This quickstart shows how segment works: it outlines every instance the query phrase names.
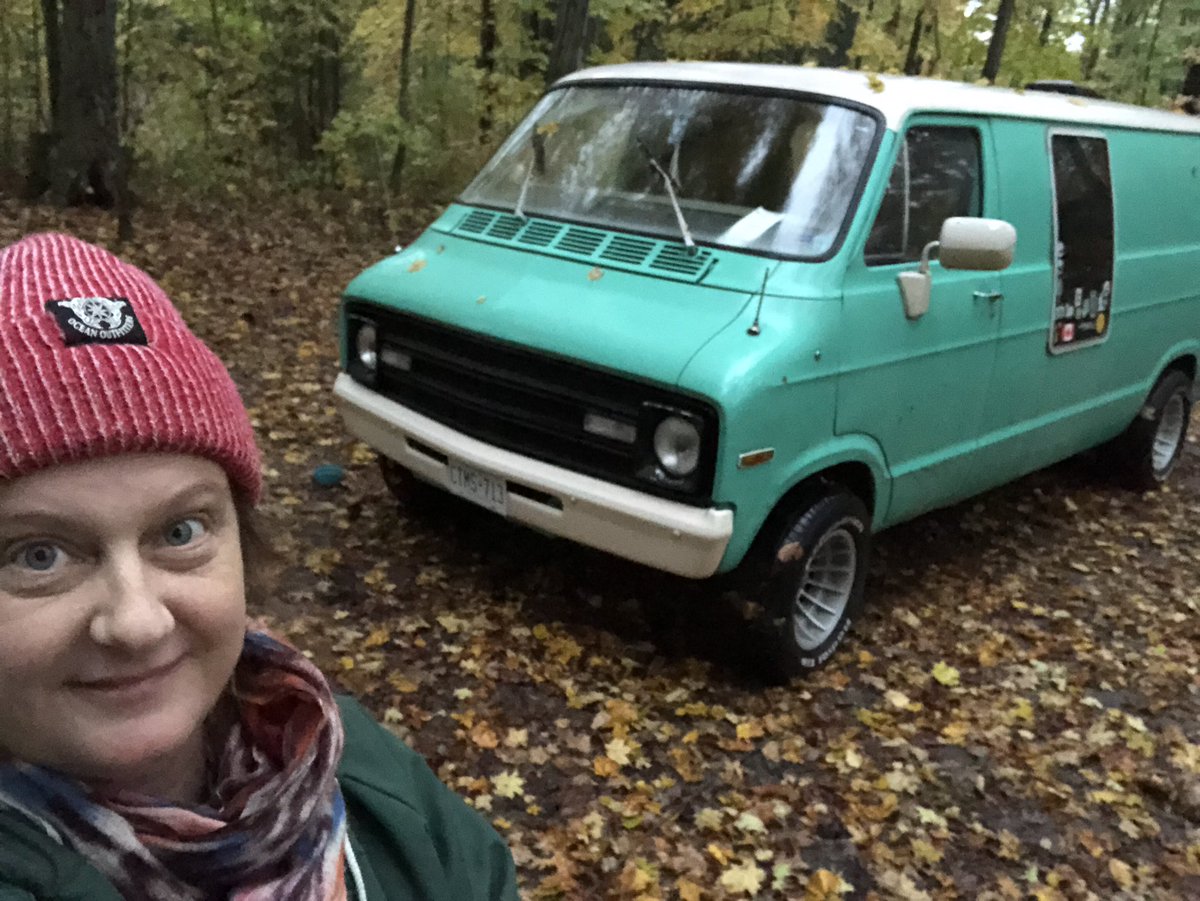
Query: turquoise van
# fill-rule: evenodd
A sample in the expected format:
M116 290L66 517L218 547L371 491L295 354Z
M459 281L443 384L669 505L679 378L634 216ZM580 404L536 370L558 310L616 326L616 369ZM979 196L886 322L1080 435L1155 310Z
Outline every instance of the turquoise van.
M821 69L764 65L665 63L602 67L575 73L554 85L461 195L412 245L366 270L349 285L342 304L343 368L334 388L347 429L380 452L387 483L402 494L414 479L440 487L514 521L691 579L730 573L756 603L762 651L783 676L820 666L833 654L861 606L872 533L1098 445L1133 486L1150 489L1168 477L1184 444L1200 347L1200 120L1085 98Z

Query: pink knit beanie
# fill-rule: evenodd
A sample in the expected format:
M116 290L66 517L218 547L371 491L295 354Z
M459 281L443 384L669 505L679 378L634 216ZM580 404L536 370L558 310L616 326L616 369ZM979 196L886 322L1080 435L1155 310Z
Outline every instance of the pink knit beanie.
M188 328L163 291L146 274L103 249L63 234L38 234L0 250L0 479L10 479L58 464L126 453L171 452L207 457L225 468L233 487L256 502L262 487L260 460L248 415L232 380L222 363Z

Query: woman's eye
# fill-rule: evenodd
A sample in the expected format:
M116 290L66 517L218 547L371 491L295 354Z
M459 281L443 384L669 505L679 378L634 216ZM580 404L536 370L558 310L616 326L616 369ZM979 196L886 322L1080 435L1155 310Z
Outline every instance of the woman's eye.
M195 518L187 518L172 524L167 530L164 536L167 544L174 547L183 547L197 540L207 532L205 525L199 520Z
M52 571L55 567L64 557L62 550L55 545L43 542L28 545L19 551L16 558L19 563L26 568L35 572L43 573Z

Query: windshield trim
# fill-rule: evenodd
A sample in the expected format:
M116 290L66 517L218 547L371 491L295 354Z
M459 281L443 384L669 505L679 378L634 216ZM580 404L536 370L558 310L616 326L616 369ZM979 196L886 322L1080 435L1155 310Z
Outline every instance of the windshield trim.
M817 263L828 261L841 251L851 224L858 214L862 196L875 165L880 145L887 130L885 117L879 109L856 101L810 91L729 84L713 84L688 80L632 78L624 79L596 79L581 78L557 83L538 97L538 102L555 92L580 87L653 87L700 90L757 97L775 97L807 101L845 108L868 116L877 125L866 155L863 167L836 235L825 252L818 255L789 254L726 244L700 238L695 239L695 245L769 259ZM539 211L537 215L542 218L611 231L669 241L678 240L660 231L645 231L626 226L618 227L576 217L546 214ZM455 196L455 202L463 205L513 214L512 207L466 200L462 196L469 184ZM525 121L524 116L497 146L497 151Z

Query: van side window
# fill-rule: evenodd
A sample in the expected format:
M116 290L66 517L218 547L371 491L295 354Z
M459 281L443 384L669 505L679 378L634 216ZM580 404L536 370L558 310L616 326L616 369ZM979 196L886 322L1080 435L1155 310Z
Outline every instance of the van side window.
M908 131L892 172L885 195L865 248L865 260L868 265L880 265L919 260L924 245L938 239L943 221L951 216L980 216L982 206L981 157L979 132L974 128L932 126L912 128Z
M1051 352L1101 340L1107 335L1112 295L1114 240L1113 201L1107 144L1104 138L1069 134L1053 134L1051 140L1055 210L1055 295L1049 344Z

